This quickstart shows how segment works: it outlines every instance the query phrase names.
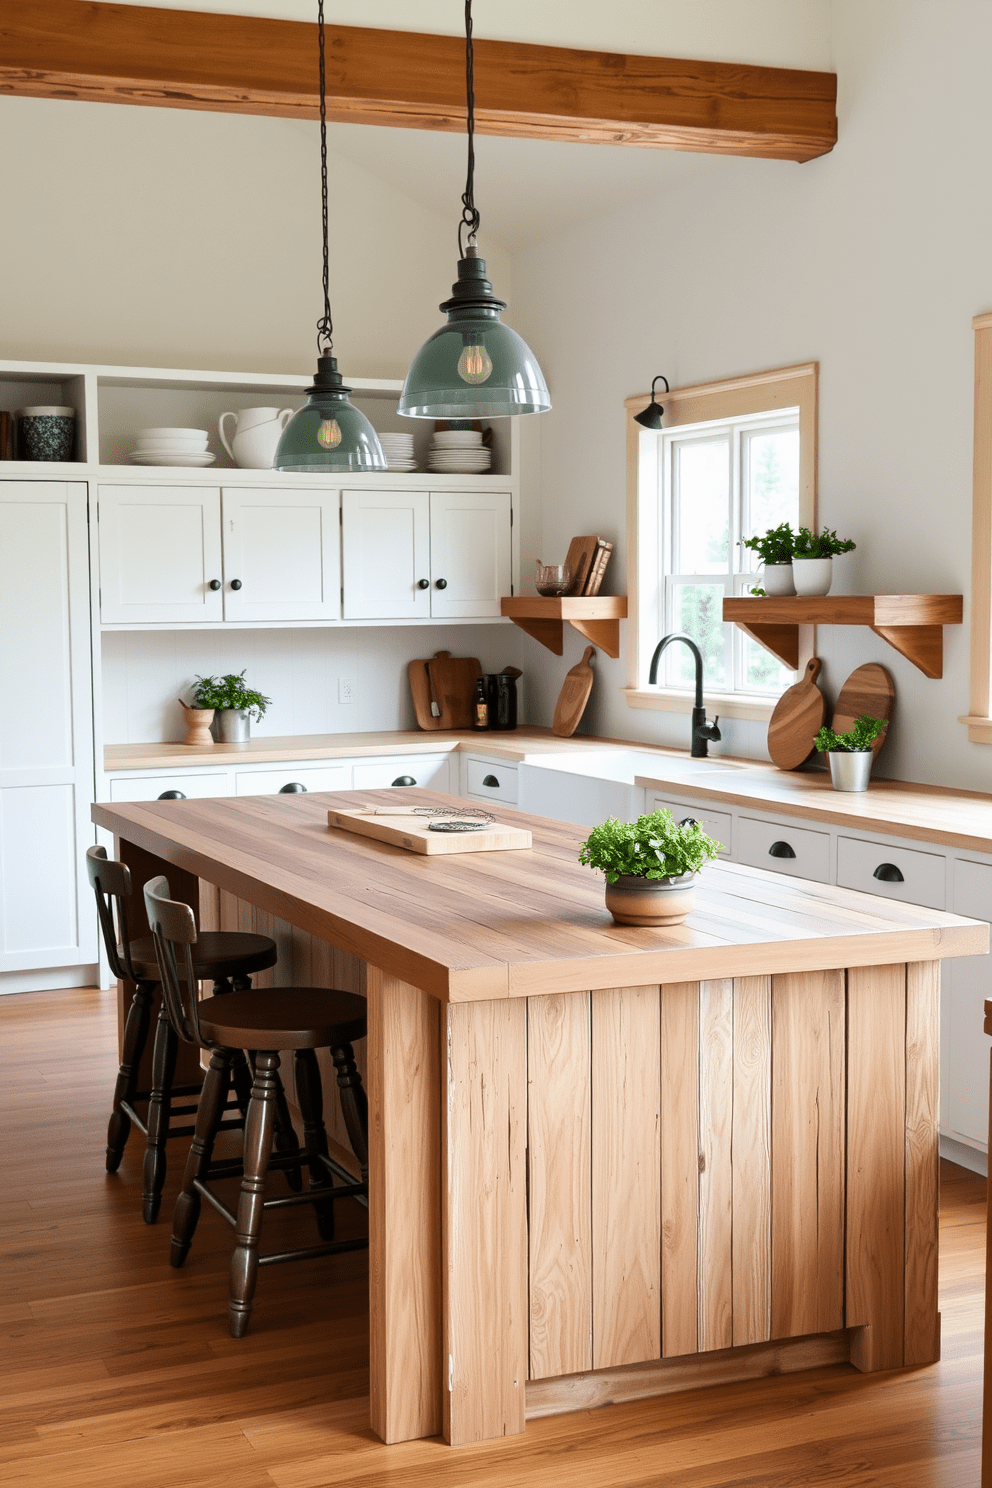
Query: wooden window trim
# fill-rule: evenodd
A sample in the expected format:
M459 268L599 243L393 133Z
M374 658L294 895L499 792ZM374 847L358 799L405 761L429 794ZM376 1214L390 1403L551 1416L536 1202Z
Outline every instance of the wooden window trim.
M958 720L967 725L970 743L992 744L992 718L990 714L992 687L992 312L974 317L972 323L975 335L975 358L971 620L969 712Z
M665 428L798 407L800 434L800 522L815 529L817 525L818 381L819 363L808 363L677 389L659 395L665 410ZM657 638L647 647L643 639L657 622L640 581L638 556L645 525L641 509L650 492L642 490L642 456L652 451L658 435L637 425L634 417L651 402L649 393L625 399L627 427L627 569L628 591L628 686L622 690L629 706L670 711L691 711L692 695L671 689L646 688L647 660ZM751 719L768 718L777 700L753 698L745 694L707 694L707 702L720 703L723 716ZM803 627L800 632L800 672L815 651L815 627ZM643 461L654 469L656 461Z

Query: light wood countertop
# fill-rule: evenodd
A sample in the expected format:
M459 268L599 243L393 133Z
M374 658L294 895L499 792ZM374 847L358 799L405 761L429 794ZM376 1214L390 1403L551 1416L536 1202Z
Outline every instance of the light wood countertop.
M431 858L327 827L327 808L396 801L389 790L93 806L93 821L138 846L298 926L447 1002L490 1000L561 992L928 960L987 951L988 926L961 917L727 863L710 864L697 887L697 908L684 924L666 929L617 926L604 909L602 879L576 860L584 829L517 812L512 819L533 832L533 849ZM422 805L451 799L411 788L409 795Z

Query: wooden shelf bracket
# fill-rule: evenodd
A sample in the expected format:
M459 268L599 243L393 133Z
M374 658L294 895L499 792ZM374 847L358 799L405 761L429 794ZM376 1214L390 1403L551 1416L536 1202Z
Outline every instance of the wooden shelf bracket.
M501 613L557 655L562 655L564 647L564 622L568 623L614 660L620 655L620 621L627 617L627 600L625 596L568 597L516 596L501 598Z
M943 625L963 623L963 598L959 595L905 595L859 596L839 596L768 598L726 598L723 603L723 618L735 623L791 670L798 667L798 634L800 625L862 625L872 630L931 679L943 676Z

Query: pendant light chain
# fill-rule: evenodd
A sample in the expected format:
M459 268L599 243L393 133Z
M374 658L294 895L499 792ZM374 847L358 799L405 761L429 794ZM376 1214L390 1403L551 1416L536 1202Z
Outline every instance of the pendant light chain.
M320 142L321 166L324 312L317 324L318 355L331 355L333 343L333 326L329 296L328 198L326 115L325 29L323 0L318 0L319 62Z
M472 0L465 0L466 70L467 126L468 150L466 186L462 197L463 211L458 230L459 257L464 259L463 230L468 229L470 246L474 246L481 219L474 201L474 174L475 162L474 139L474 55L472 9Z

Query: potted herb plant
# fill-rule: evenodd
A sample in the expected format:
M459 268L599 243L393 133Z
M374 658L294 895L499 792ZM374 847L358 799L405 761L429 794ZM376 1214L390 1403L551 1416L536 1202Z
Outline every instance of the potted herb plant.
M743 547L757 553L763 564L764 588L760 592L769 596L792 596L795 592L792 566L795 537L789 524L783 523L761 534L740 541Z
M888 721L879 721L866 713L856 719L853 731L840 734L825 726L821 728L814 741L816 749L827 753L833 789L858 793L868 788L871 767L874 757L873 743L888 726Z
M804 596L823 596L829 592L833 578L832 561L834 556L852 551L857 547L853 540L840 540L835 531L824 527L823 532L817 533L807 528L800 528L796 536L793 558L793 578L797 595Z
M244 668L240 674L229 674L219 677L195 677L194 682L194 705L198 708L216 709L218 741L228 743L247 742L250 736L250 718L261 720L272 700L246 686Z
M692 910L694 899L694 879L708 861L715 858L721 845L709 837L697 821L687 821L677 826L669 810L659 809L630 823L611 818L595 827L580 849L579 861L606 874L605 903L616 923L640 925L667 925L681 922Z

